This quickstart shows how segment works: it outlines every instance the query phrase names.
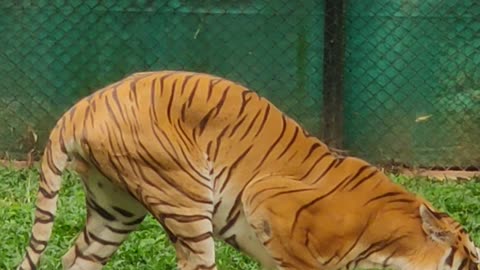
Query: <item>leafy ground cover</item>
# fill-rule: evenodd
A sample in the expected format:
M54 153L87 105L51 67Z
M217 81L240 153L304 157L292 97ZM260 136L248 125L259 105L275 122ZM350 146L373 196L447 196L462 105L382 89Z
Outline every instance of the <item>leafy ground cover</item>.
M37 172L33 170L16 170L0 167L0 269L13 269L22 257L30 232L32 221L34 199L37 191ZM432 202L438 208L451 214L455 219L459 220L472 235L475 242L480 244L480 179L460 183L451 181L442 182L423 179L414 179L397 176L392 176L393 180L405 186L410 190L421 194ZM164 270L175 269L175 261L174 250L163 231L154 219L148 216L137 231L133 232L105 268L107 270L153 269ZM52 239L45 255L42 260L41 270L52 269L61 269L61 257L72 244L76 236L83 226L85 219L84 194L78 179L72 174L67 174L60 195L59 208ZM219 270L249 270L260 269L258 265L232 248L222 243L217 243L217 262Z

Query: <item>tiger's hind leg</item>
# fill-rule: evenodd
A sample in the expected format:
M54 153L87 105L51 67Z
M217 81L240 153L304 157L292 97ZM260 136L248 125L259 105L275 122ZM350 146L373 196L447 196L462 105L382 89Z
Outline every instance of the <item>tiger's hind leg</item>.
M134 231L143 220L147 212L145 208L129 194L113 184L99 174L90 172L82 177L85 187L86 194L87 216L86 224L83 230L78 236L73 247L63 256L62 260L63 268L70 270L100 270L107 262L127 237L130 232Z

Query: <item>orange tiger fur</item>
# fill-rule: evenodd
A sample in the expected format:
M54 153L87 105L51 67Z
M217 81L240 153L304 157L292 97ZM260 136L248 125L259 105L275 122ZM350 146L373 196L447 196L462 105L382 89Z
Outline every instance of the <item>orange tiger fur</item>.
M445 214L438 213L426 202L393 183L376 168L356 158L337 156L324 144L308 133L264 98L238 84L212 75L177 71L136 73L81 100L62 116L52 131L41 162L40 184L31 239L24 259L18 269L36 269L51 233L63 171L70 165L81 176L87 199L87 223L74 245L61 259L65 269L101 269L131 231L135 230L147 213L151 213L163 226L175 247L179 269L216 269L213 238L221 239L256 259L267 269L349 269L361 265L386 266L404 270L477 269L478 253L468 235L459 224Z

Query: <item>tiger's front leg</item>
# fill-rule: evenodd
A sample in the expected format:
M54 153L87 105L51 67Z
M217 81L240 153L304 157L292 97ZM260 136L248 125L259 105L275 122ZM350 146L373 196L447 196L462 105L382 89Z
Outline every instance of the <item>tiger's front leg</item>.
M204 231L192 228L192 235L178 235L174 242L177 259L178 269L183 270L216 270L214 241L211 231Z
M146 205L152 215L157 219L164 229L176 249L177 267L180 270L216 270L215 255L215 247L213 235L213 226L212 221L213 203L207 199L203 199L196 201L182 197L176 197L173 195L161 196L152 189L144 189L144 195L147 199ZM174 190L165 190L165 194L175 194ZM209 199L209 191L205 190L205 196Z
M162 225L175 247L177 260L178 269L183 270L216 270L215 255L215 248L213 234L213 226L211 222L211 216L210 212L196 209L190 209L191 213L185 214L166 214L165 212L159 213L155 208L152 213Z

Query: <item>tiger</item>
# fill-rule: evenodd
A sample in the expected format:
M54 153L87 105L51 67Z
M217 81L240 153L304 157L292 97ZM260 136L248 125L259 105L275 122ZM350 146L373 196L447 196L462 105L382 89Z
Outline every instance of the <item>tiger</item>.
M35 270L51 236L64 170L71 170L78 174L85 191L86 223L73 244L61 259L63 270L101 270L131 232L135 231L148 213L159 222L175 249L177 268L183 270L216 270L215 240L223 241L254 259L265 269L329 270L371 266L405 270L478 270L479 253L471 238L462 226L446 213L435 210L429 202L391 180L378 168L356 157L339 154L259 94L236 82L211 74L182 70L159 70L133 73L82 98L59 118L46 141L39 168L39 184L30 239L24 256L17 270Z

